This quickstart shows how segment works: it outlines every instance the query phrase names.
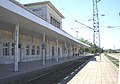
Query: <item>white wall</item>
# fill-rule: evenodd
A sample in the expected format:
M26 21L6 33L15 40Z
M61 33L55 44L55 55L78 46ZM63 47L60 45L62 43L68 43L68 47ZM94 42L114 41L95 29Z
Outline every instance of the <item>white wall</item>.
M19 55L19 60L22 62L33 61L38 60L42 60L42 37L43 36L39 37L40 38L30 35L21 34L20 32L19 37L19 44L22 46L18 49L20 50ZM14 59L15 57L16 56L12 55L12 43L14 43L14 33L12 32L1 30L0 31L0 64L5 64L14 63ZM57 48L56 50L57 46L56 48L57 45L56 40L50 40L50 41L46 39L46 60L52 59L52 58L56 60L57 58L57 50L56 52ZM68 57L68 49L70 49L70 46L67 46L67 50L66 54L62 52L66 51L64 49L64 45L65 47L64 43L58 41L59 53L59 58ZM7 55L3 56L3 43L9 43L9 55L7 56L5 56ZM26 46L29 45L30 45L30 55L26 55ZM31 52L32 46L35 46L35 55L32 55ZM37 55L37 46L41 47L40 48L40 55ZM55 54L56 55L52 56L52 47L54 47L54 51L55 50L54 52Z
M28 6L28 8L29 8L39 16L43 19L47 21L48 21L47 14L47 7L43 5L35 5L33 6Z
M51 19L51 16L57 20L60 24L60 29L62 29L62 19L52 8L47 5L43 4L45 5L39 5L27 6L29 8L34 12L37 14L43 19L50 23Z

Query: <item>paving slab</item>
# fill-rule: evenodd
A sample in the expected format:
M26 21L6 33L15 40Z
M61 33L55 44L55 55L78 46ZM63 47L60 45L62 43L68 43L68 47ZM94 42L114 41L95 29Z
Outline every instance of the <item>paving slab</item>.
M96 61L91 61L82 69L66 84L118 84L118 72L119 70L114 66L112 64L104 55L105 54L101 54L101 62L98 55L97 57L96 55Z

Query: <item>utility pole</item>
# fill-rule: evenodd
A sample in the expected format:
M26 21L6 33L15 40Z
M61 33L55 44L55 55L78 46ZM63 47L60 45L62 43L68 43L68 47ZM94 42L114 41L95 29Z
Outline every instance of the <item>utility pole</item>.
M99 23L98 10L98 8L97 3L101 0L93 0L93 28L90 27L80 22L79 22L76 20L74 21L88 28L93 30L94 31L93 36L94 52L94 56L96 54L96 52L95 54L96 46L100 48L101 47L100 42L100 36ZM99 50L100 54L101 54L101 49L99 49L100 51ZM100 62L101 60L101 55L100 56ZM103 14L102 16L104 16Z
M101 0L93 0L93 30L94 30L94 34L93 34L93 43L94 43L94 45L98 46L100 48L101 45L100 45L100 30L99 30L99 17L98 17L98 6L97 5L98 2ZM101 55L100 55L100 61L101 61ZM95 50L94 50L94 54L95 54ZM93 48L96 49L96 48ZM95 46L94 47L95 47ZM101 54L101 53L100 53Z

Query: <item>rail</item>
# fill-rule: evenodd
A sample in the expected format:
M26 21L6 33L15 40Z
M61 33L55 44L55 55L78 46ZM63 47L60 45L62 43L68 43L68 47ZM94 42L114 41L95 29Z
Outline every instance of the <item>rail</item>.
M69 63L67 63L55 69L46 73L36 77L32 79L28 80L21 84L55 84L59 82L65 77L73 71L78 67L80 66L92 57L93 56L88 56L83 58L82 58L72 61Z

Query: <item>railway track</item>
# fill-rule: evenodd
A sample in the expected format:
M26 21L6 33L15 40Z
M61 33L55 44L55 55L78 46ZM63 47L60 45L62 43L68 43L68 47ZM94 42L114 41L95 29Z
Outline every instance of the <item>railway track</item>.
M105 54L106 57L118 68L119 68L119 59L117 59L109 55Z
M64 65L57 67L59 68L56 68L53 70L38 76L32 79L28 80L21 84L56 84L61 81L65 76L66 78L66 75L70 74L70 73L80 66L91 58L93 56L86 56L88 57L84 57L73 61L69 63L63 64Z

